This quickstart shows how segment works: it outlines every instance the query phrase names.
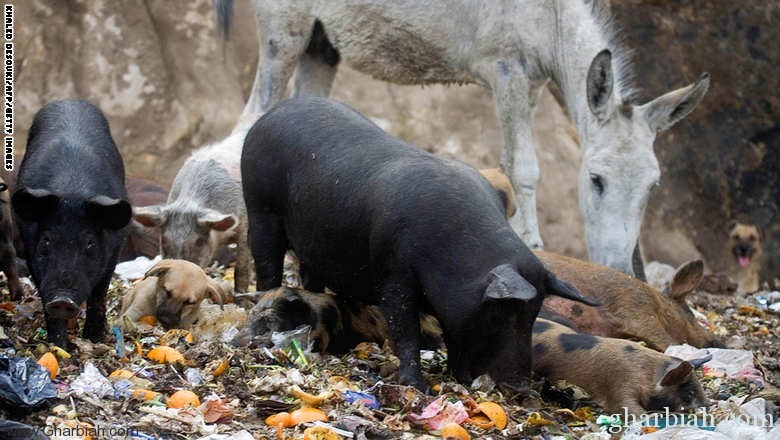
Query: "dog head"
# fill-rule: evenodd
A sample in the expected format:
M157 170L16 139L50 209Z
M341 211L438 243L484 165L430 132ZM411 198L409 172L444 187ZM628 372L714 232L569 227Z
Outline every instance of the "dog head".
M760 257L761 249L761 239L759 231L757 227L753 225L740 223L736 221L732 221L729 226L729 237L728 248L741 268L749 267L753 260Z
M156 292L156 300L157 319L166 329L175 328L188 328L197 321L201 301L206 298L210 298L214 303L223 304L221 286L207 276L201 267L188 261L165 259L155 265L145 274L145 278L152 277L157 277Z

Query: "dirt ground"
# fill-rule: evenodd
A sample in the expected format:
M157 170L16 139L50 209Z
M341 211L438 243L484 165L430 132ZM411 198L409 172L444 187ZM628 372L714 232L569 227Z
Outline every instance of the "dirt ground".
M410 421L408 414L416 414L441 395L450 407L461 406L474 418L478 402L496 402L505 411L508 421L505 429L482 429L470 423L463 424L473 438L610 438L593 436L607 429L596 422L603 412L579 387L535 381L531 397L519 402L484 380L470 388L457 384L446 372L446 352L423 352L423 372L435 391L430 397L397 384L398 360L387 347L364 343L343 357L306 353L302 358L294 350L236 349L225 342L202 337L188 343L184 333L164 333L160 327L148 327L124 334L124 357L118 355L116 337L110 334L104 344L93 344L77 338L69 359L59 358L60 371L54 381L58 396L49 406L31 413L19 412L3 404L0 416L35 426L72 426L116 427L131 428L151 437L138 436L126 438L196 439L212 434L229 434L246 430L255 438L302 439L305 426L285 428L280 433L264 421L269 415L298 408L302 404L289 390L294 385L313 395L326 394L321 406L330 426L366 435L358 438L439 438L438 432ZM762 391L755 385L699 373L708 398L724 400L765 395L777 402L778 396L772 387L780 387L780 315L760 309L747 298L698 292L692 295L691 305L731 347L752 350L767 387ZM0 322L7 336L2 345L4 353L37 358L51 349L45 342L41 306L36 297L28 296L17 304L4 303L0 309ZM73 393L76 378L85 371L88 362L94 364L104 377L121 368L135 373L131 388L144 388L162 394L148 401L111 393L101 398ZM200 399L200 408L166 409L164 399L179 389L192 390ZM159 364L146 358L150 350L164 343L181 351L184 363ZM130 284L116 280L109 293L109 323L117 316L121 296ZM358 402L349 403L342 393L349 390L362 391L376 398L380 407L372 410ZM228 367L215 378L213 372L223 363ZM230 279L231 271L216 273ZM123 385L114 379L114 389L121 389ZM99 438L125 438L107 435ZM717 413L717 403L710 407Z

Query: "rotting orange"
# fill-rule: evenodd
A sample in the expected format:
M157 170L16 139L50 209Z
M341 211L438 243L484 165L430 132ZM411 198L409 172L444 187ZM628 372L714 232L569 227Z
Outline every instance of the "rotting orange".
M154 391L143 389L135 389L132 394L132 398L138 399L146 401L151 400L155 398L161 394Z
M462 427L456 423L450 422L445 425L441 431L441 435L443 439L448 440L470 440L470 436L466 430Z
M341 437L335 432L329 428L324 426L316 426L307 428L304 432L304 440L340 440Z
M182 354L177 350L171 347L165 346L159 346L147 352L147 358L155 361L159 363L165 363L172 364L178 362L183 362L184 358Z
M479 409L494 424L497 429L502 430L506 427L507 423L507 417L506 413L503 408L499 405L493 402L486 401L478 404Z
M118 369L114 371L109 375L109 379L128 379L134 376L133 372L130 371L125 369Z
M269 426L273 426L290 427L295 425L292 421L291 414L287 412L281 412L267 417L264 422Z
M228 354L211 373L212 377L217 377L223 374L228 368L230 364L231 359L233 355L232 354Z
M293 425L297 425L303 423L307 423L317 421L322 421L324 422L328 420L327 415L321 410L316 408L308 407L304 407L294 411L290 414Z
M480 413L467 419L468 423L485 430L489 430L495 426L494 422L489 419L486 415Z
M307 393L300 389L297 385L293 385L289 390L290 394L299 399L303 406L314 407L319 407L326 399L331 398L332 392L328 392L322 393L318 395L314 395Z
M37 362L39 364L47 370L48 370L50 374L50 378L53 380L59 372L59 365L57 360L55 356L51 352L47 352L40 357Z
M200 406L200 401L197 395L191 391L187 390L179 390L171 395L166 401L167 406L170 408L175 408L196 407Z

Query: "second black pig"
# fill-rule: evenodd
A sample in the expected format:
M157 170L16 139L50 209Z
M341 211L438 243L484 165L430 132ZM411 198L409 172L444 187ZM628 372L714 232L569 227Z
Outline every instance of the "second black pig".
M126 227L131 218L131 209L124 184L124 168L122 158L112 139L107 121L99 109L86 101L66 100L48 103L36 115L31 126L26 150L12 198L12 205L24 246L30 273L44 304L49 341L61 346L67 345L66 321L78 315L82 303L86 302L87 308L83 336L93 341L101 341L105 336L106 317L105 295L126 234Z
M323 98L302 98L285 101L263 116L251 129L244 144L241 168L258 289L266 290L281 286L284 253L290 248L299 256L305 289L321 292L326 285L337 293L340 303L354 301L380 305L401 362L400 382L426 390L420 370L420 338L418 311L430 311L442 323L450 370L461 383L470 383L473 377L488 372L498 383L526 394L531 370L531 327L546 295L557 295L587 303L593 303L547 270L510 228L500 196L476 170L459 162L438 157L393 138L348 106Z

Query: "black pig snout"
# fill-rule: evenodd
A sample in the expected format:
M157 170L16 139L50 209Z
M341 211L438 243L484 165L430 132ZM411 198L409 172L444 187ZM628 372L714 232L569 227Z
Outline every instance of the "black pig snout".
M79 310L79 306L68 296L63 293L60 293L52 300L46 304L46 310L49 315L54 318L68 319L77 317Z

